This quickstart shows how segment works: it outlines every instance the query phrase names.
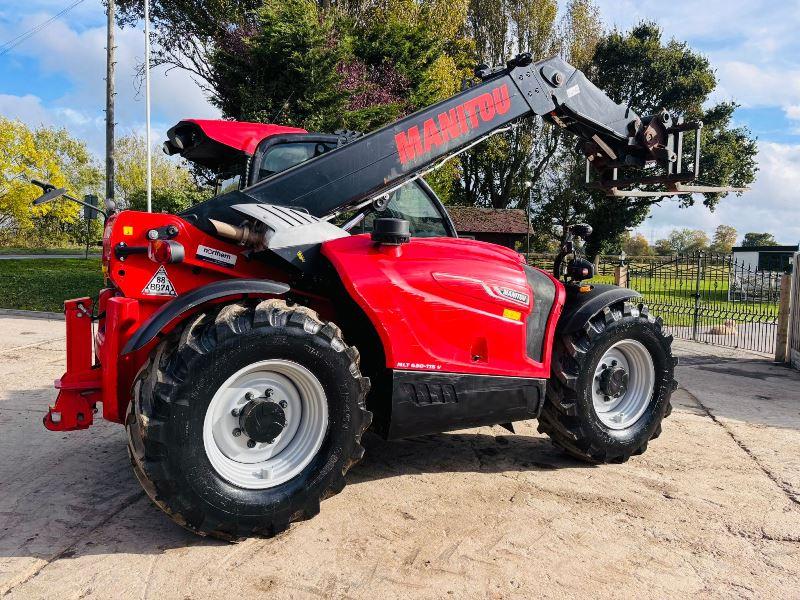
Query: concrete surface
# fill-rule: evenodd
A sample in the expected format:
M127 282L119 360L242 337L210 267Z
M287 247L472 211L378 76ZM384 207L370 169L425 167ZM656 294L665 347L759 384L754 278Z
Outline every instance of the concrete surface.
M566 458L535 432L535 423L517 424L517 436L499 428L483 428L392 443L365 435L366 459L350 473L344 493L323 502L321 515L272 540L251 539L236 546L197 537L180 529L150 504L129 470L122 427L101 422L88 431L60 434L44 431L40 419L54 396L50 382L63 371L64 323L0 317L0 595L12 598L409 598L761 597L800 598L800 373L742 353L684 342L675 344L683 362L678 371L681 388L674 394L675 411L647 452L623 465L590 467Z

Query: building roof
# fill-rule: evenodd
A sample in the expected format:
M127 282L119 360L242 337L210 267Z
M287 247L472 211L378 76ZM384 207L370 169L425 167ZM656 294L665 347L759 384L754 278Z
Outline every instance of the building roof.
M783 245L761 246L740 246L731 248L733 252L797 252L800 248L800 243L795 245Z
M456 206L448 206L447 208L458 233L495 233L526 234L528 230L525 211L520 209L502 209Z

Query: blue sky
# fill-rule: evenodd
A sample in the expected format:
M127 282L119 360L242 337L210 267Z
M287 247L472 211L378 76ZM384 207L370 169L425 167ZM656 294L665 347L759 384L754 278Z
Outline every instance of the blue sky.
M687 41L693 48L706 54L716 70L719 83L714 99L734 100L743 106L736 112L736 124L747 125L758 138L760 171L753 188L741 196L725 198L714 213L701 206L680 210L676 201L664 200L639 230L650 240L665 236L673 227L701 228L711 234L719 223L734 225L742 235L745 231L771 231L783 244L800 242L800 34L800 0L781 2L762 0L674 0L596 0L607 27L626 29L642 19L657 20L667 36ZM41 123L62 125L86 141L99 156L103 153L105 16L100 0L86 0L40 33L0 58L0 114L35 125ZM201 90L185 72L157 70L153 75L153 140L161 140L167 128L184 117L217 117L218 113L206 100ZM143 129L144 102L133 75L143 52L142 31L127 29L118 32L117 120L119 134ZM73 0L0 0L0 45L71 4Z

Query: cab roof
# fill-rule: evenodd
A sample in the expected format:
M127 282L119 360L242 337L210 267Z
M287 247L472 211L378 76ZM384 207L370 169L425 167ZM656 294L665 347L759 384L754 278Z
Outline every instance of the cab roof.
M206 137L230 148L244 152L250 156L254 153L258 144L266 138L278 135L308 133L305 129L272 124L267 124L248 122L220 120L187 119L180 122L170 130L171 132L185 123L191 123L196 125Z
M193 163L213 170L221 176L226 177L239 172L255 152L260 142L267 138L284 135L294 135L308 133L304 129L271 124L218 120L188 119L179 122L167 131L168 140L163 143L164 152L169 155L179 154L185 159Z

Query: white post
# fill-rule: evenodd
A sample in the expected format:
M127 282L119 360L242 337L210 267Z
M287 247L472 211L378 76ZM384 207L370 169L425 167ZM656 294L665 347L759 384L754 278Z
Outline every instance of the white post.
M148 212L152 212L152 184L151 161L151 128L150 123L151 119L150 92L150 50L149 27L149 0L144 0L144 21L145 43L145 93L146 115L146 204Z

